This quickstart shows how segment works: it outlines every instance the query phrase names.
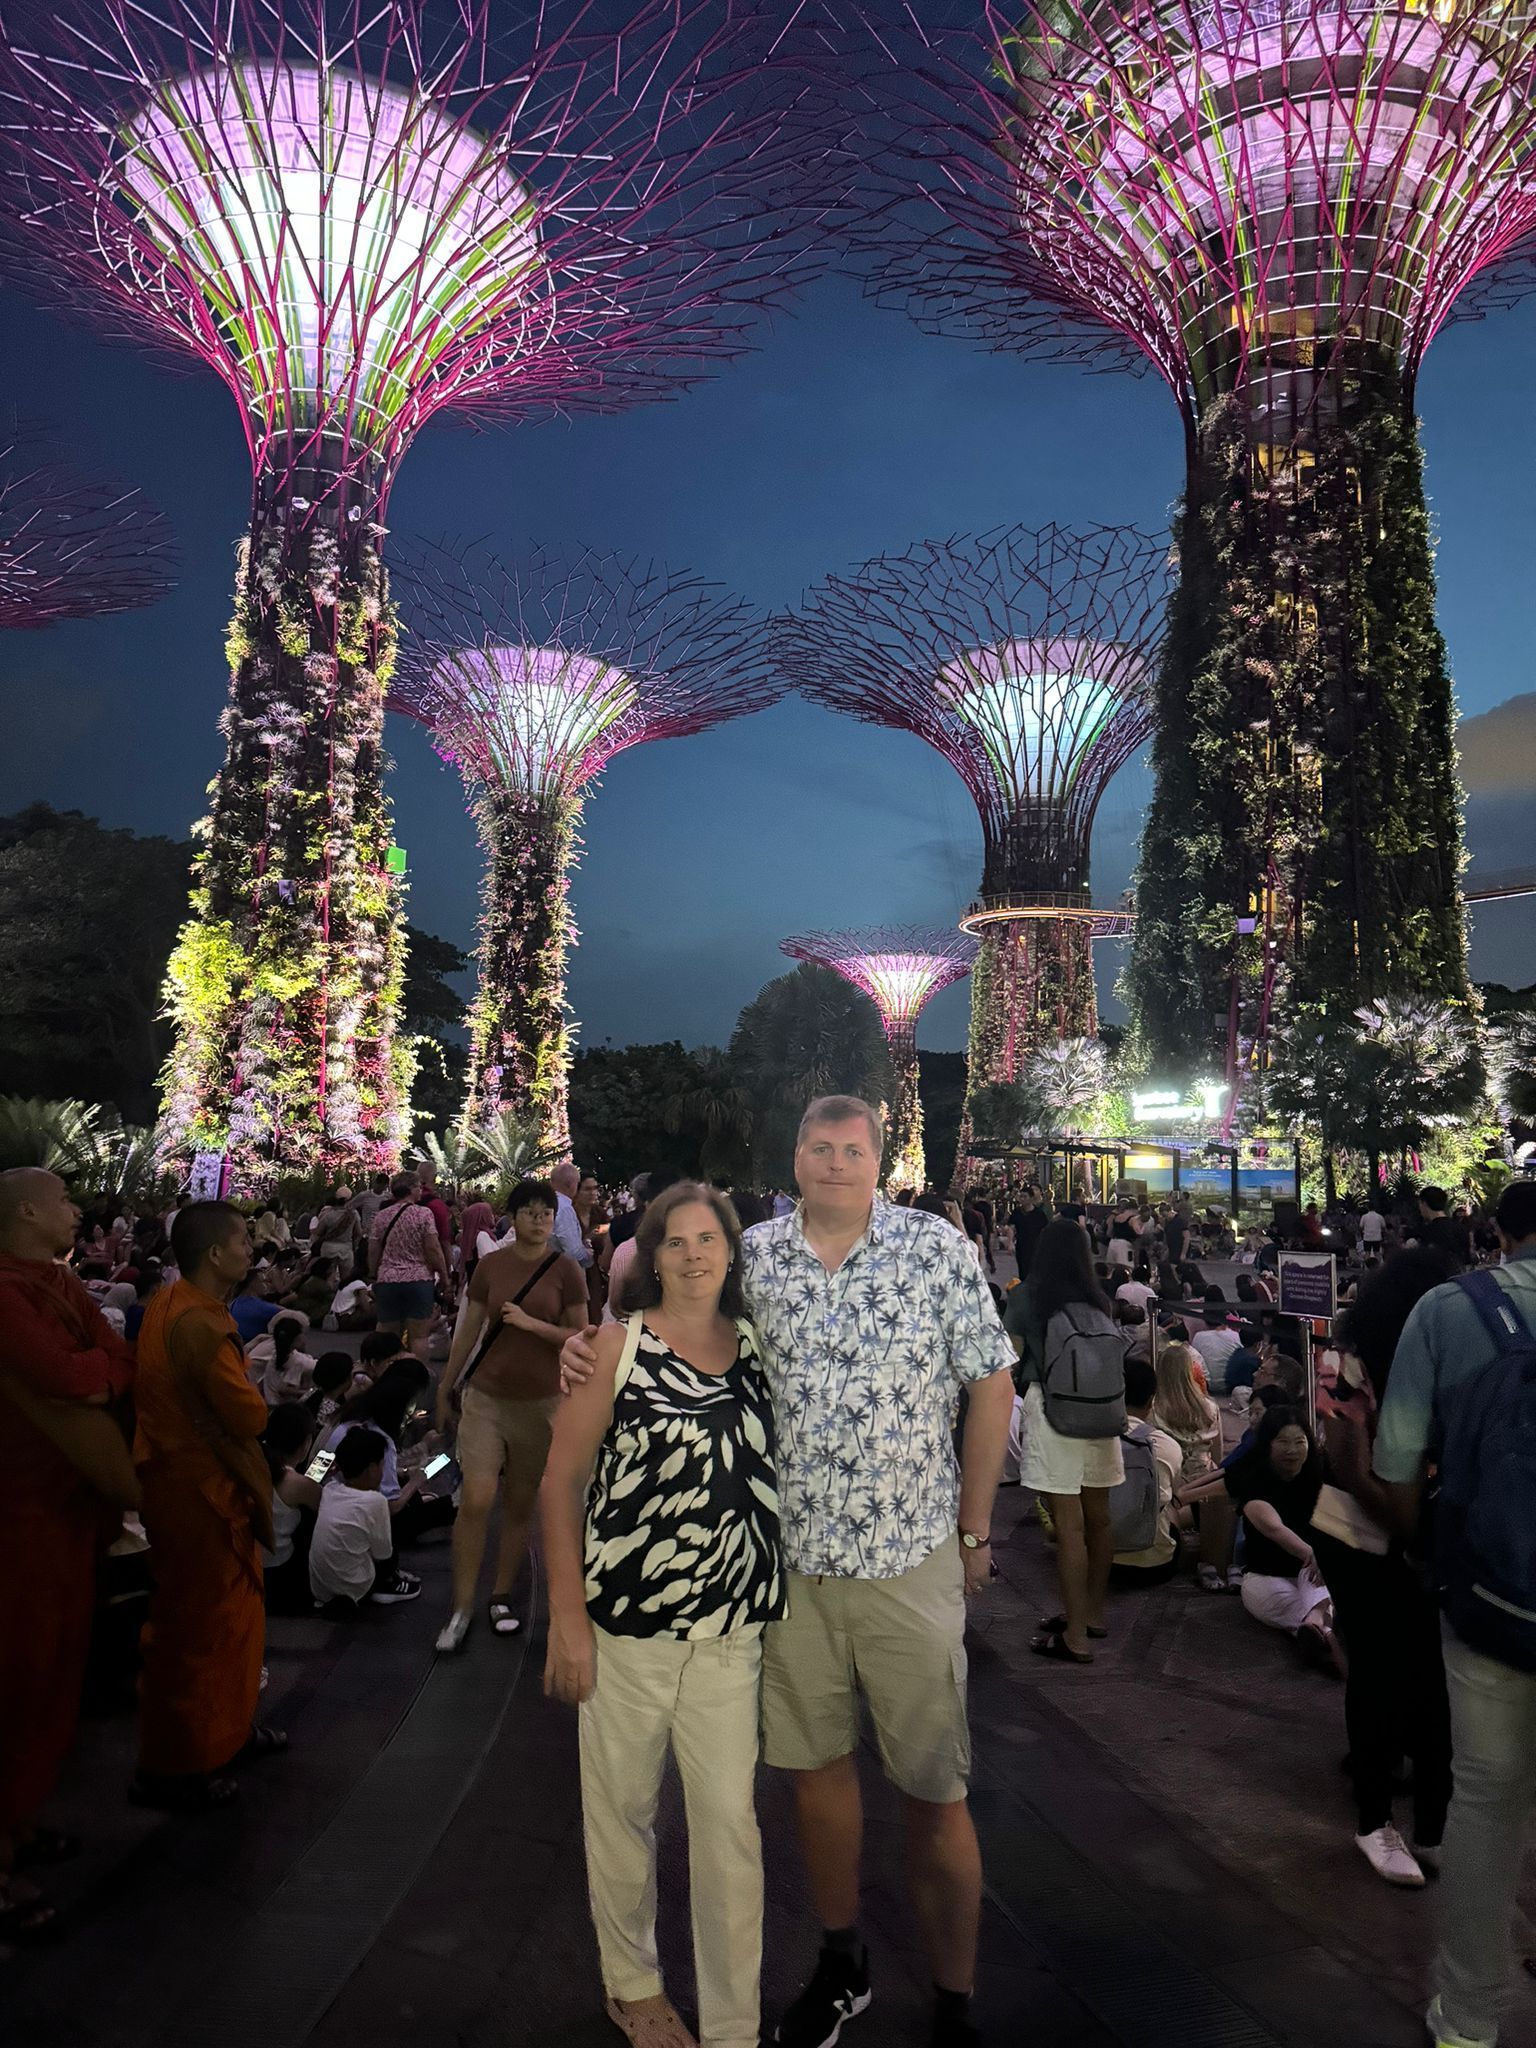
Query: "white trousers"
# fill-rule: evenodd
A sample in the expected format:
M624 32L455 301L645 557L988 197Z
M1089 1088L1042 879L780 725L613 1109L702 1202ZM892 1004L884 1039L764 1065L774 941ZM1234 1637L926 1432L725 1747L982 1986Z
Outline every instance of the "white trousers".
M579 1712L581 1783L590 1900L607 1994L626 2003L655 1996L662 1990L655 1934L657 1879L654 1823L668 1744L681 1775L688 1827L691 1904L701 2048L758 2048L763 1892L760 1840L753 1795L758 1748L761 1629L755 1625L717 1639L692 1643L671 1637L627 1638L597 1629L596 1688Z

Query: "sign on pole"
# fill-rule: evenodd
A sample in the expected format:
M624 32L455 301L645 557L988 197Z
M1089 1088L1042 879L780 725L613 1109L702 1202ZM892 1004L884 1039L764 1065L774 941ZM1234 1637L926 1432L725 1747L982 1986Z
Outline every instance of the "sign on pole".
M222 1194L222 1183L225 1158L224 1153L200 1152L194 1155L189 1176L188 1191L193 1201L219 1200Z
M1330 1320L1336 1311L1336 1256L1332 1253L1306 1253L1280 1252L1278 1262L1278 1308L1281 1313L1309 1321Z

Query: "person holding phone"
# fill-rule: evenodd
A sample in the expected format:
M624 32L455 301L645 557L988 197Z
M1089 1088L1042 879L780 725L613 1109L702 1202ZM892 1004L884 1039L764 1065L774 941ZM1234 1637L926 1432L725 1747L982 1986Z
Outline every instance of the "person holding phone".
M274 1543L262 1552L265 1602L269 1613L298 1614L312 1610L307 1564L310 1542L321 1497L320 1475L305 1468L316 1429L314 1419L302 1402L292 1401L279 1404L269 1414L262 1444L273 1486L272 1510ZM333 1454L322 1453L328 1470Z
M457 1653L468 1636L498 1484L502 1501L496 1572L487 1614L493 1632L509 1636L521 1627L510 1596L526 1550L528 1528L549 1449L551 1417L560 1399L559 1349L568 1334L585 1326L588 1282L580 1266L551 1242L557 1209L556 1189L547 1180L527 1179L514 1188L507 1207L512 1230L503 1245L478 1260L437 1395L436 1422L440 1434L450 1427L455 1397L460 1398L457 1457L463 1481L454 1532L452 1611L437 1640L438 1652Z
M551 1615L544 1690L580 1708L581 1784L589 1884L609 2017L637 2048L694 2048L694 2039L665 1995L657 1961L655 1814L668 1747L682 1775L688 1820L694 1950L703 2048L757 2048L764 1878L754 1800L763 1626L785 1612L771 1398L744 1307L740 1223L718 1190L680 1182L648 1204L618 1304L624 1319L595 1333L595 1370L559 1409L540 1502Z

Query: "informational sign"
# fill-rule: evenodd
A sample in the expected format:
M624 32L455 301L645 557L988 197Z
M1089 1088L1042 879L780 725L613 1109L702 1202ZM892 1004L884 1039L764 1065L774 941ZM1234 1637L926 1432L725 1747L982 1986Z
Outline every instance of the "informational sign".
M1195 1120L1214 1121L1223 1115L1228 1091L1224 1084L1198 1083L1188 1093L1175 1089L1135 1090L1131 1096L1134 1122L1159 1126Z
M1334 1254L1281 1252L1278 1259L1278 1308L1281 1313L1310 1321L1331 1319L1336 1310L1336 1259Z
M193 1201L217 1200L221 1197L225 1159L223 1153L201 1152L194 1155L190 1172L188 1190Z

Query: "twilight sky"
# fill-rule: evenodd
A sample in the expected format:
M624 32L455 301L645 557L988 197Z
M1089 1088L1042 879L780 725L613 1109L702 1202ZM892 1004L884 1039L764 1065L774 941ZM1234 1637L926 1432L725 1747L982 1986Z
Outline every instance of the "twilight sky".
M761 350L678 402L604 420L475 434L445 420L428 429L406 461L390 510L396 535L484 537L515 555L534 540L644 553L726 583L769 607L789 606L819 574L916 541L1008 522L1125 522L1162 530L1180 478L1177 412L1161 382L987 356L866 305L850 280L830 278L766 332ZM724 1042L741 1004L787 963L776 947L792 931L883 922L949 922L973 894L980 872L980 829L959 777L917 740L856 725L793 699L756 718L619 756L589 802L572 902L582 935L569 982L582 1040ZM173 375L52 321L8 293L0 298L0 384L18 411L56 427L75 459L142 484L173 519L184 554L181 587L153 611L0 638L0 812L41 799L144 832L186 833L220 758L221 642L231 603L234 543L247 517L249 468L234 401L211 372ZM1529 863L1536 838L1536 666L1530 616L1536 589L1536 419L1529 401L1536 303L1441 335L1420 386L1431 500L1438 527L1441 612L1460 692L1473 871ZM412 725L392 719L396 839L409 850L411 919L472 946L480 862L458 782ZM1108 903L1128 881L1148 782L1139 762L1122 773L1101 806L1094 846L1094 893ZM1536 979L1536 898L1480 909L1474 928L1474 973L1519 985ZM963 982L929 1007L919 1038L938 1050L963 1045L969 986ZM1107 994L1120 949L1100 948L1100 981Z

